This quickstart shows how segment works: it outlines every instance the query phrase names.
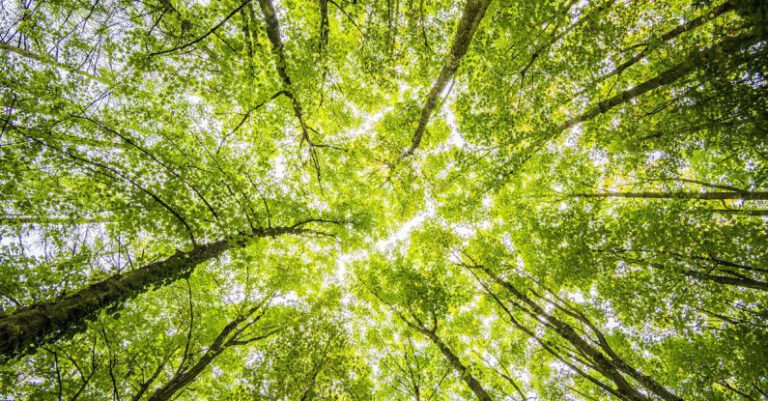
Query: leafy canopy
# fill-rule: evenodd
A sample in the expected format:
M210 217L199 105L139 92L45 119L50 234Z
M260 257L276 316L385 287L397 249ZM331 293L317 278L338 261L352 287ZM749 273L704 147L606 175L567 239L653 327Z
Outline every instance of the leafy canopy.
M768 400L768 62L766 5L763 1L485 0L201 0L0 0L0 362L0 398L39 400L660 400Z

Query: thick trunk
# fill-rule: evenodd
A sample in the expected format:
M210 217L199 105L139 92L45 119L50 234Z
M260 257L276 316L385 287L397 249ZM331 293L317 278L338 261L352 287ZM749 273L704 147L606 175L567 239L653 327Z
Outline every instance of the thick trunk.
M492 0L467 0L456 32L449 52L446 56L444 64L438 77L431 89L422 110L417 128L412 138L412 143L408 150L400 158L410 156L419 147L426 127L437 106L440 96L456 72L471 43L473 37Z
M657 76L598 103L580 114L564 122L555 131L556 135L580 123L605 113L618 106L653 90L673 83L679 79L725 55L733 55L748 48L760 39L758 35L752 34L745 34L732 38L730 38L692 55L685 60L661 73Z
M73 328L79 327L88 319L109 305L120 302L146 291L153 285L162 285L173 281L190 272L199 264L219 255L232 246L227 240L201 245L186 253L180 252L166 259L152 263L124 274L116 275L85 288L77 292L54 301L40 303L19 309L10 315L0 318L0 352L6 359L22 353L28 346L52 342Z
M630 198L655 199L680 199L703 200L768 200L768 192L710 192L706 193L696 192L603 192L599 193L582 193L574 194L575 197L592 198L607 198L611 197Z
M0 362L22 354L32 345L37 346L55 341L66 334L83 327L87 320L110 305L117 304L147 291L151 288L163 286L191 273L197 265L219 256L229 249L243 245L251 238L306 232L308 230L292 227L277 227L257 230L251 236L239 241L226 239L198 246L188 252L178 252L174 255L123 274L118 274L54 301L44 302L21 308L9 315L0 317Z
M738 277L724 276L691 270L686 270L682 273L695 279L712 281L721 284L739 287L748 288L764 291L768 291L768 282L757 280L747 277Z

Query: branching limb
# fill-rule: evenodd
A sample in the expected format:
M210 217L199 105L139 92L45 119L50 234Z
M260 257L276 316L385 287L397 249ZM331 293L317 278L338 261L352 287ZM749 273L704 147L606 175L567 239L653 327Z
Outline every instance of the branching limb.
M216 32L220 28L230 19L236 14L242 10L251 0L245 0L235 9L231 12L222 20L213 27L208 31L199 37L191 41L175 47L155 52L149 54L148 57L151 58L155 56L162 55L185 49L186 48L194 45L200 42Z

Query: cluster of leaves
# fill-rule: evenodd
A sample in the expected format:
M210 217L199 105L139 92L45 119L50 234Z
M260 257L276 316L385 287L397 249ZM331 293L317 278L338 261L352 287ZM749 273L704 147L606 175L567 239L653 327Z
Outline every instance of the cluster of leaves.
M762 0L664 1L351 0L142 0L0 0L0 398L46 400L443 400L768 400L768 10Z

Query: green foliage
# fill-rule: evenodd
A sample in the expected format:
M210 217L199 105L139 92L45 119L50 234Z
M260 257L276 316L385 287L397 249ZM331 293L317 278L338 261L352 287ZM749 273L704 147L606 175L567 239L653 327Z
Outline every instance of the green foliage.
M167 274L160 272L145 286L63 328L31 319L46 335L19 354L0 356L0 398L28 400L478 400L768 400L768 56L765 1L704 1L491 1L464 57L454 58L454 36L464 20L465 1L332 0L148 1L0 0L0 347L19 329L2 323L32 307L60 314L62 301L163 260L223 240L225 249L196 265ZM428 98L439 76L448 79L430 113ZM421 143L409 153L419 121L429 116ZM442 76L455 61L456 75ZM278 26L266 16L272 5ZM283 227L275 236L256 234Z

